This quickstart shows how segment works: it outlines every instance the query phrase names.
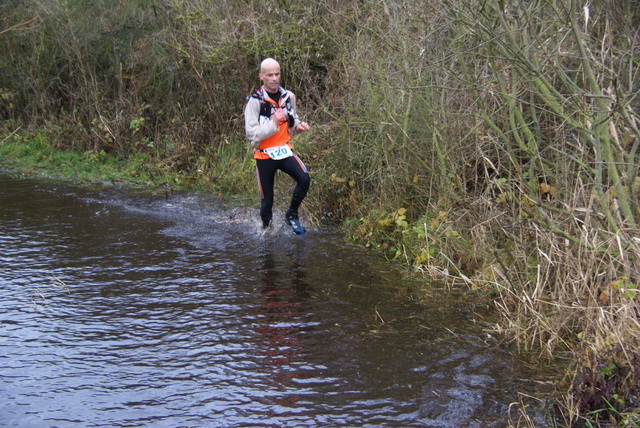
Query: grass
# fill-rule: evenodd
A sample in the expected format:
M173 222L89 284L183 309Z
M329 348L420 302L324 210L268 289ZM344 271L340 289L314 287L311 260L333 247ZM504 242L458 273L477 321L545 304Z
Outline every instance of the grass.
M62 149L56 146L50 135L44 131L32 133L14 133L4 139L0 144L0 166L6 169L17 170L27 174L45 175L74 180L80 182L108 182L151 187L164 186L194 191L215 193L223 196L244 199L249 199L249 187L253 190L253 172L251 164L244 154L233 150L226 152L219 147L215 157L209 153L200 157L195 165L188 170L173 170L170 164L171 160L163 159L148 153L139 152L126 157L103 151L81 151ZM222 170L229 174L218 174Z

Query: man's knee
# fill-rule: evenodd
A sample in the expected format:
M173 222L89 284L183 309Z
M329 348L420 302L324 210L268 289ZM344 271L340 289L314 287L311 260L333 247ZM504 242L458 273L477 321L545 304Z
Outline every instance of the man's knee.
M310 184L310 176L307 172L306 174L302 175L299 180L298 183L306 188L308 188Z

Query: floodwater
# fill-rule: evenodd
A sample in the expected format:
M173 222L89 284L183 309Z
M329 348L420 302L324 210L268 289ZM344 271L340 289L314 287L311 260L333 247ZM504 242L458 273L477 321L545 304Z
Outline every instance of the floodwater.
M305 236L296 236L283 227L260 237L255 210L227 208L213 198L191 195L154 195L115 187L75 186L61 181L0 176L0 426L23 427L470 427L507 426L510 405L533 389L529 376L508 353L485 344L474 329L468 308L443 294L422 306L407 296L412 283L371 252L347 244L335 229L311 229Z

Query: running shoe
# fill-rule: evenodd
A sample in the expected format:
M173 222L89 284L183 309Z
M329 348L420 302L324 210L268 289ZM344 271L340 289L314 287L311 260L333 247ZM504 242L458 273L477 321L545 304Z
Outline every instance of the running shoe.
M300 224L297 213L289 211L287 211L285 218L285 222L290 226L291 226L294 233L298 235L303 235L306 231L306 229Z

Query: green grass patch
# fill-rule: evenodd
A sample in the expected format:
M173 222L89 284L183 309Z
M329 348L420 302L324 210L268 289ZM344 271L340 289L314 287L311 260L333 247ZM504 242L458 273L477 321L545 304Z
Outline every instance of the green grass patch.
M15 135L9 138L0 145L0 164L3 168L19 170L28 174L41 174L84 181L107 180L114 181L133 182L143 184L156 184L152 172L153 168L149 164L149 157L145 155L136 155L127 160L107 153L103 151L98 152L88 151L83 152L62 150L51 144L47 136L42 133L31 133L23 135Z
M26 174L41 175L70 179L80 182L108 182L132 185L149 186L169 186L178 189L217 194L233 199L245 200L254 195L253 163L246 153L231 145L213 152L208 151L193 161L193 167L188 169L178 169L169 157L163 157L141 152L125 157L102 151L78 151L58 148L46 132L15 134L0 141L0 168L19 171Z

